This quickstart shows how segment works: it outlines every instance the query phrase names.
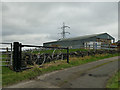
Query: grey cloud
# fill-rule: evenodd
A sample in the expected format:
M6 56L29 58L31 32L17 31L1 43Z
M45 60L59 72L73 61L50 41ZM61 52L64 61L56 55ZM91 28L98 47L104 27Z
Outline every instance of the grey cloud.
M79 3L41 3L43 2L35 3L30 3L26 2L28 3L4 3L3 6L3 34L3 40L6 41L14 41L18 39L17 36L28 35L28 36L32 40L28 42L38 42L41 43L52 40L56 40L60 38L60 35L57 34L61 32L62 31L57 28L61 27L63 21L72 28L66 30L72 34L66 36L69 37L74 37L82 35L89 34L105 32L112 34L115 38L118 32L116 26L117 28L118 13L117 9L118 9L117 3L91 3L83 3L85 2ZM34 35L38 35L39 34L45 34L49 36L43 37L45 38L40 41L39 42L39 37L36 37L35 39ZM19 41L27 42L29 41L22 39L22 40ZM13 38L13 35L17 35L15 36ZM12 38L7 38L10 37ZM33 40L32 38L33 36Z

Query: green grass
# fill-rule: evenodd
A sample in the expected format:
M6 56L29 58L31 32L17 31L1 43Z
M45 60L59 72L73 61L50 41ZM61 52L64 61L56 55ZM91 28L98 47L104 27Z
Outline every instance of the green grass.
M108 88L120 88L120 82L117 81L120 81L120 70L112 76L108 81L107 85L105 86Z
M41 72L39 68L34 68L30 70L28 70L21 72L15 72L6 67L2 67L2 83L3 87L5 85L7 85L19 82L23 80L32 79L41 74ZM33 72L34 72L34 73L33 74Z
M7 59L2 59L8 57L8 55L2 55L4 54L0 55L0 59L1 57L3 62L4 61ZM0 60L1 62L1 58Z
M33 51L28 53L32 53L37 54L40 53L47 53L52 54L54 50L42 50L40 51ZM86 49L69 49L69 52L82 51L89 51ZM55 53L61 53L59 52L66 53L68 51L64 49L59 50L61 49L57 50L59 49L56 49Z
M0 59L0 61L5 61L3 62L0 62L1 65L5 66L10 64L10 59L12 57L9 55L5 54L1 54L0 57L1 58L3 59ZM9 61L9 62L5 62L6 61Z
M71 57L70 59L70 63L68 64L67 65L66 60L59 60L55 62L52 62L44 64L42 68L38 68L37 65L33 68L31 69L20 72L15 72L11 70L7 67L3 67L2 70L2 85L5 86L9 85L25 80L34 79L35 77L40 75L46 73L54 71L63 69L71 67L76 66L87 63L98 60L110 57L117 56L117 54L111 54L113 55L109 54L104 54L99 55L91 56L86 56L82 58L80 57Z

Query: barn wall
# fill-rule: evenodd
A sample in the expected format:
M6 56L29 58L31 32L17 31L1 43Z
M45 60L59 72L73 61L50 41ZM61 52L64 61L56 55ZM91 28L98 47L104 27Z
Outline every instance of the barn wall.
M96 36L84 39L74 40L62 40L64 41L60 40L62 41L58 41L46 43L42 44L45 46L59 46L64 47L77 48L84 47L86 42L96 42L98 38L103 39L107 39L105 40L110 39L114 40L115 39L106 33L104 34L103 34Z
M47 46L60 46L64 47L77 48L84 47L84 43L90 41L96 41L96 38L90 38L88 39L83 40L79 40L65 41L59 41L55 42L45 43L42 45Z

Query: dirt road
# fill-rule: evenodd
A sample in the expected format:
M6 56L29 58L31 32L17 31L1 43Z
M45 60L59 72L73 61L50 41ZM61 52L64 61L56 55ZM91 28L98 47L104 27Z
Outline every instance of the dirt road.
M107 82L107 81L111 75L113 75L114 72L118 70L118 57L111 57L113 58L109 58L101 60L94 62L89 63L82 65L70 68L63 70L56 71L46 74L43 75L36 78L38 79L35 80L31 80L26 82L22 82L8 87L6 88L104 88Z

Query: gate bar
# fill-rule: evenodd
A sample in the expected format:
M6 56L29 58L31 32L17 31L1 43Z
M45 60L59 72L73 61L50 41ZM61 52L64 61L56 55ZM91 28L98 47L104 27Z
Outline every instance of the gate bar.
M13 44L11 43L0 43L1 44Z
M11 50L11 48L0 48L2 50L7 50L5 49Z
M37 47L41 48L39 47L46 48L53 48L62 49L66 49L68 48L58 47L52 47L42 46L30 45L21 45L21 47Z

